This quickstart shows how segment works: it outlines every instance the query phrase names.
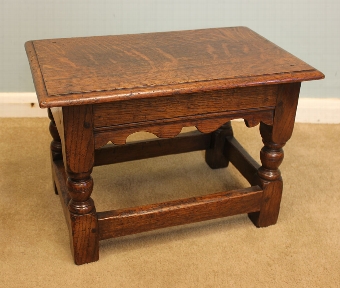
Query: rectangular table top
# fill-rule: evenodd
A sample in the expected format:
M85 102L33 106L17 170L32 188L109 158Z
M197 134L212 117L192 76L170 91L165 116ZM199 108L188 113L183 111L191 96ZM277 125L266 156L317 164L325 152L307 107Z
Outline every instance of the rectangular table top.
M323 74L317 70L246 27L234 27L230 28L220 28L125 35L85 37L28 41L25 45L30 64L34 82L39 101L40 107L58 107L62 106L109 102L128 99L146 98L203 91L210 91L241 87L297 82L320 79L324 78Z

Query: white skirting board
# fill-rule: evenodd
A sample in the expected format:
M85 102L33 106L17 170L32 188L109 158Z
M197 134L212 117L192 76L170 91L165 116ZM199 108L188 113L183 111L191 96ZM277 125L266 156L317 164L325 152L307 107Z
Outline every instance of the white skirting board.
M37 97L35 93L0 93L0 117L47 117L47 110L40 108L37 101Z
M340 99L322 98L300 98L299 101L296 118L296 122L305 123L340 123ZM0 93L0 117L47 117L47 110L39 108L39 107L35 93Z

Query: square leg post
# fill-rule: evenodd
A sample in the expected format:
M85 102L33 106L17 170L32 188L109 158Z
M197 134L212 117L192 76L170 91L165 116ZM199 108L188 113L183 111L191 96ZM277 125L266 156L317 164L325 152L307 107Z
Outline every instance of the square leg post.
M215 131L212 134L211 143L211 147L205 151L205 160L209 167L213 169L224 168L228 166L229 162L229 160L226 154L224 153L225 149L224 149L226 142L226 137L233 137L233 132L231 124L231 121L229 121L223 125Z

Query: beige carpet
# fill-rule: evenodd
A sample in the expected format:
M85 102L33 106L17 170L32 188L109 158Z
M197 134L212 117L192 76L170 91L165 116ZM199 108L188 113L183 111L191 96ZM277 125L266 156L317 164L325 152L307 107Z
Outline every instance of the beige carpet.
M69 247L68 233L59 199L52 190L50 173L48 119L0 119L0 287L238 287L340 287L340 125L319 125L297 124L292 138L285 147L285 158L281 168L284 181L284 194L278 223L274 226L258 229L243 215L166 229L125 237L100 242L100 262L79 266L74 266ZM181 155L162 157L95 168L94 172L95 188L92 194L98 211L149 203L249 186L233 167L217 170L210 170L204 161L203 152L194 152ZM262 145L257 127L249 129L241 122L233 123L236 136L257 160ZM133 137L146 137L137 134Z

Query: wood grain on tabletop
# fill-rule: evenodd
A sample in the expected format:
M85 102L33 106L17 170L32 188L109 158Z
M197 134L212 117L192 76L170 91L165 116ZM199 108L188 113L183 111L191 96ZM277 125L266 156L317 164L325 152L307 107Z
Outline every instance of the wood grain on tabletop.
M177 93L190 93L200 91L219 90L225 88L310 80L323 78L324 75L309 65L282 49L246 27L235 27L194 30L124 35L86 37L30 41L26 43L26 49L31 63L31 68L39 99L40 105L44 107L85 104L116 101L121 99L146 98Z

